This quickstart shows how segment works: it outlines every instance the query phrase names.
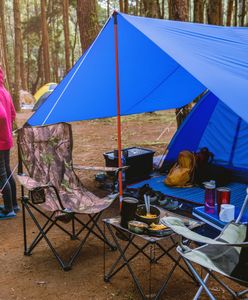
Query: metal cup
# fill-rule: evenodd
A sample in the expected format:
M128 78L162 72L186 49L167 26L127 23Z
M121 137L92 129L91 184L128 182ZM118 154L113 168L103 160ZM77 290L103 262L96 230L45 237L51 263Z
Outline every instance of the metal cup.
M135 219L135 216L138 204L138 199L130 197L124 197L122 201L121 218L121 226L125 228L128 228L128 222Z
M217 200L218 214L219 215L222 203L223 204L230 204L230 200L231 190L228 188L224 187L220 187L216 189L217 196Z

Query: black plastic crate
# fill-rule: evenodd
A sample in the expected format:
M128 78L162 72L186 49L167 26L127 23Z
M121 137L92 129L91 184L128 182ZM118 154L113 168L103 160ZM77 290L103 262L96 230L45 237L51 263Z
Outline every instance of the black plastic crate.
M125 179L126 183L132 183L144 179L148 178L153 169L153 157L155 152L151 150L137 147L132 147L128 148L122 149L122 153L124 153L125 159L125 165L130 167L125 171ZM106 162L106 167L118 167L118 151L111 151L103 154Z

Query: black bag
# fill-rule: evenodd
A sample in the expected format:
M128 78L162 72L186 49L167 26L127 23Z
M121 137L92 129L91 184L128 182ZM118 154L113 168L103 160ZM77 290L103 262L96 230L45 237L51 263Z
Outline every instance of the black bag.
M203 147L205 148L201 148L199 152L194 153L196 162L196 166L194 172L193 184L201 185L204 181L212 180L207 178L210 176L209 171L209 166L210 166L212 162L214 157L213 153L209 151L207 147Z
M208 149L209 148L204 147L197 153L195 153L196 159L196 166L194 178L194 183L198 185L202 185L202 183L206 181L215 180L216 184L216 186L224 186L231 182L232 178L232 176L231 171L221 166L219 166L212 164L212 163L214 156Z
M202 176L202 181L201 183L205 181L215 180L216 184L217 187L224 186L225 186L231 182L232 180L232 175L231 171L221 166L210 164L208 164L203 171L204 173L203 178Z

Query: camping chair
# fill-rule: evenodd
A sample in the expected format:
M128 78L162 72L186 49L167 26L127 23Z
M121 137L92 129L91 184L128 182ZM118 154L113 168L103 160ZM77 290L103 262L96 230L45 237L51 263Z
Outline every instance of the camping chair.
M69 270L77 256L91 233L104 242L112 249L114 249L97 223L103 211L110 206L119 194L114 194L104 198L100 198L88 191L83 185L75 173L72 162L72 135L71 126L66 123L58 123L60 124L36 127L24 127L18 130L18 139L19 161L18 179L22 187L23 224L24 234L24 255L30 255L36 246L44 239L61 266L65 270ZM53 227L59 228L73 240L78 239L81 232L85 233L84 237L79 244L69 260L63 260L48 237L48 234ZM27 236L26 213L28 213L38 229L38 233L29 246L27 242ZM33 212L38 213L44 217L46 221L43 225ZM83 221L79 219L79 215L87 216L87 221ZM28 172L28 175L23 174L23 164ZM24 187L29 193L29 197L24 196ZM71 226L63 224L71 222ZM75 228L80 226L80 229Z
M239 223L241 217L248 202L248 195L247 195L237 221L227 224L221 233L217 238L213 239L203 236L190 230L184 225L180 219L171 217L163 218L162 223L169 227L180 236L187 239L204 244L205 245L192 249L186 246L181 241L177 249L184 261L195 277L200 284L200 286L194 298L194 299L198 299L203 289L204 289L211 300L215 299L209 288L207 286L207 282L210 276L215 280L235 299L241 298L244 294L248 293L248 289L244 290L240 292L236 292L220 279L215 273L220 274L236 282L243 286L248 287L248 228L246 223L246 225ZM203 280L192 263L195 263L201 266L207 273L207 274Z

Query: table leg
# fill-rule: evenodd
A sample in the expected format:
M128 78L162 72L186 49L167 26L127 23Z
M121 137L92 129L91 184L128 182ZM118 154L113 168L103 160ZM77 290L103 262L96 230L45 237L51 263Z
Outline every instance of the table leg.
M113 238L117 248L119 251L121 255L121 257L124 261L126 266L127 266L129 272L132 277L137 288L143 299L146 299L146 297L143 290L141 285L137 277L130 266L129 262L125 255L125 253L122 249L110 225L109 227L107 223L107 226Z

